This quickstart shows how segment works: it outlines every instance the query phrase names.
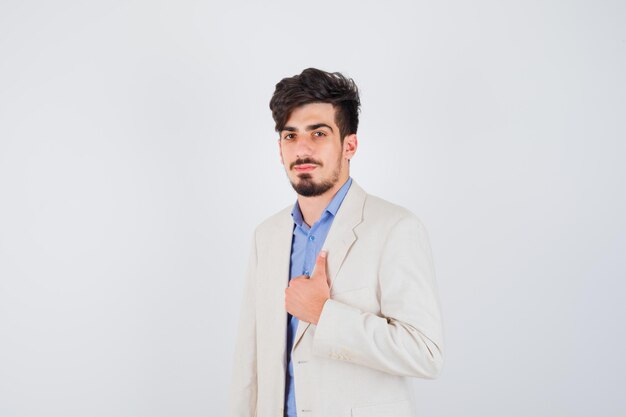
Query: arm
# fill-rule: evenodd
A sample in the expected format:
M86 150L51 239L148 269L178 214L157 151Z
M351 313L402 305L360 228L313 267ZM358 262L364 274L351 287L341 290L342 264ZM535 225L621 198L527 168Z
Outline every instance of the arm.
M256 247L256 235L252 243L246 275L243 298L241 305L235 348L233 374L231 384L230 413L231 417L256 417L257 399L257 362L256 339L256 284L255 280L257 260Z
M380 315L369 313L331 299L325 302L316 330L313 345L314 354L344 360L392 374L425 378L435 378L440 374L443 362L443 337L440 308L428 235L420 221L412 215L400 220L390 231L382 253L379 272L380 298Z

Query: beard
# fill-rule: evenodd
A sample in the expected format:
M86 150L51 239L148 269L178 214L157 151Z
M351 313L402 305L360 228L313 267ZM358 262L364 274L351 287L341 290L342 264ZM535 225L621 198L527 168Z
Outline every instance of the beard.
M342 160L340 155L336 169L334 170L329 179L322 180L321 182L315 182L310 174L307 173L297 174L298 182L290 181L293 188L299 195L306 197L315 197L323 194L329 190L338 182L340 174ZM296 163L310 163L314 162L306 159L301 162L297 161ZM322 164L317 163L321 168Z

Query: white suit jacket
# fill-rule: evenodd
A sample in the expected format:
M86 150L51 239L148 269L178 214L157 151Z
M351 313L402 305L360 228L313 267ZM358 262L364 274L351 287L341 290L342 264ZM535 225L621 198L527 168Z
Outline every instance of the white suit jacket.
M443 362L443 336L440 307L428 236L421 222L408 210L366 193L354 180L335 217L323 248L328 251L327 268L331 286L331 299L326 302L317 325L299 321L292 351L298 417L411 417L417 415L408 377L435 378L440 373ZM287 315L285 308L285 289L288 285L293 225L290 206L260 224L255 231L250 256L236 342L235 360L231 391L231 417L283 417L285 394Z

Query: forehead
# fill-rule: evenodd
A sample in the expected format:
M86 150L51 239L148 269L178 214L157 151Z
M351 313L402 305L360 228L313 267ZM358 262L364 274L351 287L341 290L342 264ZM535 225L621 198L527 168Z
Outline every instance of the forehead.
M291 113L286 123L286 126L297 127L310 125L316 123L325 123L331 126L335 126L335 110L332 104L328 103L310 103L295 108Z

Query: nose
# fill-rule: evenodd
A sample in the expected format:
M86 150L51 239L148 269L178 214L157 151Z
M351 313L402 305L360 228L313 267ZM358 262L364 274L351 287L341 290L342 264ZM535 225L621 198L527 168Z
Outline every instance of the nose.
M313 152L313 142L310 138L306 137L298 137L296 141L296 150L295 148L297 158L302 158L307 156L311 156Z

